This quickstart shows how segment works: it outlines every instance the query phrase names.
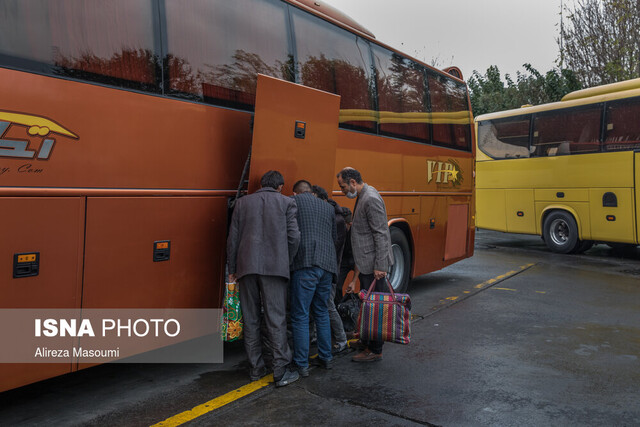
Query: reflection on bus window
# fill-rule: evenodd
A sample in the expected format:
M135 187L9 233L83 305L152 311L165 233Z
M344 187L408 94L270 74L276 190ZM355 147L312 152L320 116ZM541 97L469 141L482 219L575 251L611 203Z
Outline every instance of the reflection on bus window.
M31 71L87 80L123 87L152 91L161 91L157 82L159 78L159 56L154 50L154 16L151 2L147 0L85 0L81 2L34 0L4 0L1 6L5 13L0 13L0 57L5 64Z
M373 53L376 70L376 82L380 125L379 130L380 134L399 137L422 142L429 142L430 136L428 108L428 99L426 95L425 71L422 66L382 47L374 46Z
M640 98L632 98L627 100L613 101L607 103L606 127L604 145L604 150L609 151L634 150L640 149L640 119Z
M462 83L450 80L441 75L429 74L428 79L430 102L430 109L432 114L433 132L433 144L447 147L470 150L471 137L469 127L470 117L466 86Z
M376 118L374 114L369 86L370 73L369 44L355 35L301 11L292 8L292 14L298 65L299 81L304 85L328 92L341 95L341 103L340 126L349 128L375 132Z
M602 110L602 106L598 105L594 107L568 109L538 114L534 120L532 144L533 155L539 157L596 152L600 151L600 126Z
M192 0L188 2L166 1L167 41L167 60L169 75L169 93L196 100L234 107L249 108L254 105L258 73L286 80L292 80L291 58L289 58L284 4L276 1L240 0Z
M529 140L530 116L520 116L511 118L479 122L478 127L478 147L485 153L494 159L517 158L524 158L529 157Z

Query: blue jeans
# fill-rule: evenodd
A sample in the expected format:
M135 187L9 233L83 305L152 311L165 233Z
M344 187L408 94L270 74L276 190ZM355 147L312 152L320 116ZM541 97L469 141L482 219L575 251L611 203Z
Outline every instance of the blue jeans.
M294 271L291 280L291 320L293 332L293 362L300 367L307 367L309 355L309 313L311 309L316 325L319 358L328 362L332 359L331 344L331 333L327 302L330 296L332 281L332 274L318 267L312 267Z

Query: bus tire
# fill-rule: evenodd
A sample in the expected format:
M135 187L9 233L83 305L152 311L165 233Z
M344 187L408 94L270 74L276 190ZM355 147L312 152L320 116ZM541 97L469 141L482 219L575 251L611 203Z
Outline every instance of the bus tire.
M573 253L580 248L581 242L578 237L578 229L577 224L572 215L564 211L556 210L548 214L544 220L543 226L544 242L553 252L565 254Z
M391 268L388 275L389 280L395 292L402 293L406 293L409 286L411 261L411 250L406 237L402 230L396 227L391 227L390 230L392 250L394 260L394 264Z

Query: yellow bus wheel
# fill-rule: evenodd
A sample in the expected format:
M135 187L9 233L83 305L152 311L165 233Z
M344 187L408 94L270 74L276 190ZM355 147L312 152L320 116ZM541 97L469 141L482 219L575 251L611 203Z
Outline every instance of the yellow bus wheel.
M557 210L550 213L546 216L543 225L543 231L545 244L554 252L566 254L576 252L580 247L582 242L578 238L578 228L575 220L572 215L564 211Z

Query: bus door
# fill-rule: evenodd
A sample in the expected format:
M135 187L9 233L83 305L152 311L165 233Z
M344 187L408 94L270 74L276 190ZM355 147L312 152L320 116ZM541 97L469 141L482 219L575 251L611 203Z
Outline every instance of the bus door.
M0 234L0 309L80 309L85 207L84 199L78 197L4 197L0 198L0 223L2 227ZM10 389L73 371L72 359L59 359L61 363L0 363L0 391ZM2 342L2 346L11 346L18 343ZM69 338L68 345L73 346L75 338Z
M335 162L339 119L340 97L336 95L259 74L258 78L248 190L251 194L260 188L260 177L269 170L278 170L283 174L285 181L284 195L291 195L293 184L300 179L304 179L327 190L330 195L335 182Z

